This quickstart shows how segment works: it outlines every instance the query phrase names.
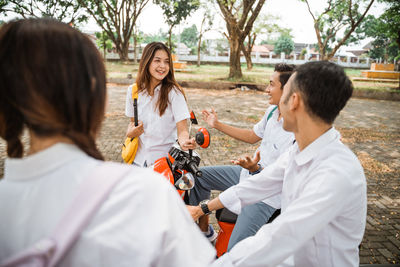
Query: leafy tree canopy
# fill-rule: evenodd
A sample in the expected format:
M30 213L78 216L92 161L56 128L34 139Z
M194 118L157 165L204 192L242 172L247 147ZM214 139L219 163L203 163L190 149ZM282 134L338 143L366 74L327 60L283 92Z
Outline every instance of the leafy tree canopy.
M356 30L365 17L375 0L330 0L326 1L326 6L321 14L313 12L308 0L299 0L306 3L308 10L314 21L314 27L318 41L319 51L322 56L322 59L329 59L333 57L338 49L343 45L355 40L359 40L362 36L356 36L362 32Z
M45 17L50 17L66 23L71 23L77 25L87 21L88 17L77 0L59 0L55 1L47 0L0 0L0 11L6 14L12 13L17 14L24 18L34 17L38 18Z
M277 41L274 48L274 52L277 54L279 54L283 52L286 54L284 55L289 55L294 49L294 43L291 37L291 36L284 34L280 36Z
M172 49L172 31L173 27L179 24L186 19L188 15L195 11L200 5L200 0L154 0L154 2L162 8L164 15L166 21L169 26L169 37L168 41L171 51Z
M197 28L195 24L194 24L190 27L186 28L182 31L180 39L181 39L181 41L189 47L193 47L196 46L198 39L198 33Z

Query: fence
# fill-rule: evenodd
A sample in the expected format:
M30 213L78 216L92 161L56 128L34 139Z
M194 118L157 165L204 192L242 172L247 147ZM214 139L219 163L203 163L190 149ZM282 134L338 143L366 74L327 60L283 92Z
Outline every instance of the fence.
M311 58L306 55L305 58L310 58L309 60L305 59L298 59L296 55L292 56L288 59L284 57L286 56L282 53L280 58L276 58L272 57L272 54L266 57L257 53L252 56L252 60L253 64L275 64L284 62L288 64L293 64L298 65L303 64L311 60L319 60L319 55L316 55ZM369 58L350 57L350 56L345 57L341 56L342 57L336 57L332 60L341 66L345 67L369 69L372 62ZM205 55L204 54L199 57L202 62L219 63L229 63L229 56L224 56L216 54L215 56ZM197 55L178 55L179 61L197 62ZM114 53L108 53L106 57L110 60L118 60L119 58L118 54ZM128 58L133 61L133 53L128 53ZM241 60L242 63L246 63L245 59L242 55ZM141 55L140 53L137 58L140 59Z

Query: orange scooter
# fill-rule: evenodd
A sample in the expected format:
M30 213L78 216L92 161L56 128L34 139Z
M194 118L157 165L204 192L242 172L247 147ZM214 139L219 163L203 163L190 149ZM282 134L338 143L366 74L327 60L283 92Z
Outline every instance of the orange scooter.
M187 203L188 191L194 187L195 179L202 176L202 172L199 170L200 158L199 154L195 151L191 150L187 151L182 150L178 143L175 143L171 148L167 156L156 160L153 166L153 170L165 176L176 188L179 194L186 203ZM203 148L207 148L210 143L210 133L204 128L200 128L196 134L195 139L198 145ZM199 124L192 110L190 121L191 121L189 133L191 132L192 124Z

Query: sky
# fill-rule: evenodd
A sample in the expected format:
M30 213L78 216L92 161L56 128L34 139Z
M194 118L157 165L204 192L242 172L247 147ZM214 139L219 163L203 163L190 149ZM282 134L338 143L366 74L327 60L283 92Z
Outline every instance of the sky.
M316 43L317 41L313 25L313 21L311 16L308 11L306 4L298 0L266 0L266 1L260 14L272 14L281 18L281 26L292 29L292 34L296 43ZM145 8L140 16L138 21L140 30L149 34L154 34L158 32L160 28L166 33L168 27L164 20L163 14L161 8L150 2ZM214 29L205 35L206 38L224 38L221 32L226 31L225 23L219 12L219 8L215 4L215 16ZM175 27L173 31L177 34L193 24L200 28L201 18L201 11L197 11L187 18L186 21ZM313 11L321 11L326 5L326 1L322 0L308 0ZM382 5L375 3L368 14L380 15L384 10ZM100 31L100 28L92 22L82 28L87 31Z

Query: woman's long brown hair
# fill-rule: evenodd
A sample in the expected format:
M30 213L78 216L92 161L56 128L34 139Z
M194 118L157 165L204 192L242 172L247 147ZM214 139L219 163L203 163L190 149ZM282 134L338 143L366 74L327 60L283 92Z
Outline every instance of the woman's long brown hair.
M23 148L20 137L25 125L38 136L45 137L61 135L70 139L81 149L89 155L98 159L104 159L96 146L95 138L100 128L104 115L106 92L106 86L105 71L102 59L95 46L91 40L83 34L67 25L52 19L28 19L10 22L2 26L0 30L0 135L7 143L7 152L9 157L23 157Z
M172 59L170 51L164 43L158 42L154 42L147 44L143 51L142 56L140 61L138 73L136 78L136 82L138 86L138 92L145 91L150 94L150 85L151 75L149 71L149 67L154 57L156 51L160 50L164 50L168 54L169 62L169 71L166 77L162 80L159 98L157 100L156 105L158 108L159 115L162 116L164 113L169 103L169 99L168 96L170 91L174 88L179 91L185 96L183 89L179 85L176 81L174 76L174 72Z

